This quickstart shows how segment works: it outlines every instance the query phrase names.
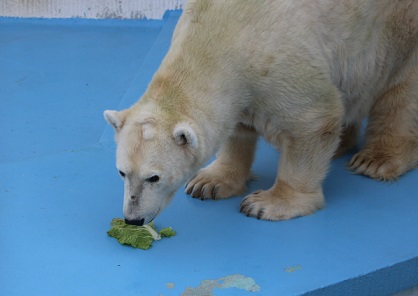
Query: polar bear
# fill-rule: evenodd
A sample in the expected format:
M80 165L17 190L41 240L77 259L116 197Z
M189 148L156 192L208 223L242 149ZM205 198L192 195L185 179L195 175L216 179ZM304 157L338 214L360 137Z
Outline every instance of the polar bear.
M124 215L128 223L140 225L151 221L168 203L176 190L187 181L186 192L194 197L204 199L221 199L245 193L258 136L262 136L280 151L277 179L269 190L255 192L242 199L240 211L248 216L269 220L283 220L312 213L324 206L322 184L333 156L342 154L354 146L361 121L368 117L365 147L351 159L349 166L354 172L382 180L391 180L418 166L418 0L366 0L323 1L303 0L269 0L261 1L239 0L189 0L174 32L170 49L141 99L130 108L122 111L104 111L104 117L116 130L117 154L117 167L124 181ZM200 169L216 152L218 158L207 167Z

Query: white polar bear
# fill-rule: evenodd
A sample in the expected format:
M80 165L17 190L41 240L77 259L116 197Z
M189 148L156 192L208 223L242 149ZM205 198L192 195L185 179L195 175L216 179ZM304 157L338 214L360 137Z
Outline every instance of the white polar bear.
M376 179L391 180L418 166L418 1L414 0L322 0L269 0L261 1L239 0L201 0L188 2L175 30L170 49L141 100L129 109L122 111L105 111L104 117L116 129L117 167L125 181L124 214L128 223L141 224L150 222L167 204L177 189L194 175L186 188L187 193L202 199L218 199L244 194L253 160L257 137L261 135L281 152L277 180L270 190L251 193L241 203L241 213L261 219L281 220L309 214L325 205L321 184L326 175L332 157L343 153L354 146L360 122L368 116L365 147L349 162L352 170ZM218 150L217 159L210 166L198 171Z

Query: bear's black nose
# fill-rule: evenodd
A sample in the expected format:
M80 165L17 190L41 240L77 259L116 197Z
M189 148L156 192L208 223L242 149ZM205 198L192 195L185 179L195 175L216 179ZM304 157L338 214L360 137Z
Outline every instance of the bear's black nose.
M141 226L144 224L144 217L143 219L137 220L131 220L125 219L125 223L127 224Z

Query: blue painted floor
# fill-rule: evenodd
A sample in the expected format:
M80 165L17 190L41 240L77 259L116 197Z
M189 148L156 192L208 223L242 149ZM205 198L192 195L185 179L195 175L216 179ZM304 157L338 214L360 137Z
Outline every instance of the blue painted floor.
M205 295L388 295L418 285L418 170L409 173L392 183L383 183L353 174L344 167L351 154L334 162L324 187L328 207L310 216L283 222L269 222L248 218L238 212L241 196L223 201L202 201L189 198L180 188L171 205L155 220L157 228L171 226L178 232L177 236L157 242L147 252L122 245L106 234L112 217L122 217L122 202L123 186L115 168L113 133L102 117L103 110L129 107L143 92L168 48L171 35L179 16L179 12L172 12L162 21L108 21L0 19L0 289L1 295ZM250 190L268 188L274 181L278 154L268 145L261 141L253 171L260 177L250 184ZM243 284L249 283L250 277L261 290L250 292ZM242 276L243 282L237 283L237 275Z

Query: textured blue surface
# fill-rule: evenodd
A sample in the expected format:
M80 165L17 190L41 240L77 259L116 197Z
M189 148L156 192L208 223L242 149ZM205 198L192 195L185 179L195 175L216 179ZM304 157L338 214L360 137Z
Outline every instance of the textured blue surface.
M179 295L189 287L198 287L202 280L213 280L236 274L252 277L262 290L252 293L234 288L213 290L214 295L386 295L418 285L418 170L409 173L392 183L382 183L351 174L345 167L350 155L333 162L331 171L323 186L328 206L314 215L283 222L266 222L248 218L238 212L241 197L220 201L202 201L189 198L180 188L171 205L155 220L157 228L171 226L179 233L175 237L157 242L147 252L120 245L106 234L111 218L122 216L122 183L115 169L113 131L107 127L102 117L102 110L128 107L141 95L168 48L171 34L180 13L173 12L160 22L78 21L0 19L0 295ZM274 182L278 154L268 145L260 141L254 166L258 179L250 184L250 190L268 188Z

